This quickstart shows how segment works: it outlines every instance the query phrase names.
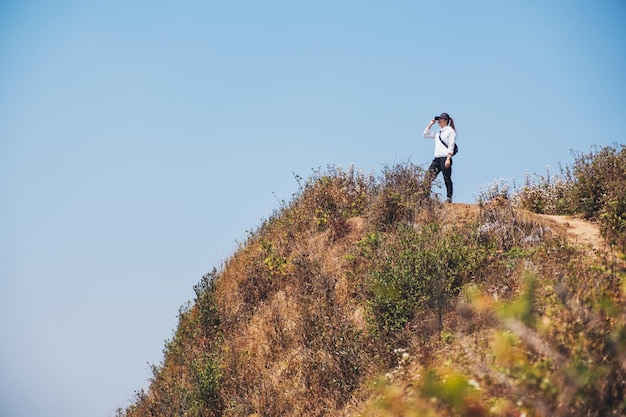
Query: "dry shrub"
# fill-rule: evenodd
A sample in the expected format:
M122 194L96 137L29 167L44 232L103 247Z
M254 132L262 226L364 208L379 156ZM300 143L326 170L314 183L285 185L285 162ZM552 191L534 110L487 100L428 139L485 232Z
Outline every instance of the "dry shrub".
M533 247L540 243L553 234L551 230L540 221L532 216L524 210L518 209L514 207L510 200L498 200L494 203L490 202L481 205L480 210L478 233L482 241L486 243L490 241L495 243L498 249L504 251L508 251L515 247L524 248Z
M514 198L517 206L541 214L573 214L575 210L574 197L573 193L574 179L571 171L569 167L560 169L560 175L550 175L549 167L546 167L546 175L542 176L535 174L531 176L527 174L524 187L515 194Z
M287 209L287 217L294 218L295 222L304 225L303 230L312 231L320 231L331 230L331 238L341 238L347 233L348 229L346 222L351 217L361 216L369 207L372 187L374 182L373 176L357 170L352 166L345 171L338 167L330 166L325 174L318 171L304 183L294 201Z
M419 214L428 216L419 220L426 221L430 220L429 215L431 208L440 204L430 199L425 188L425 177L426 171L421 167L407 162L390 167L384 167L382 176L373 192L373 200L369 215L370 221L377 230L385 230L400 222L414 222Z

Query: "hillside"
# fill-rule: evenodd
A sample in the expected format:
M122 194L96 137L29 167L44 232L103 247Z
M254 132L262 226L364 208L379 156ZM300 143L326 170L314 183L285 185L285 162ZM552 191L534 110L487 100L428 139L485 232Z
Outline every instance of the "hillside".
M406 164L385 169L380 177L334 167L303 182L297 196L270 216L220 269L205 275L195 289L195 301L181 310L175 334L165 347L163 363L154 367L149 390L138 392L131 406L117 413L121 416L492 416L601 416L626 414L626 291L623 259L593 225L578 218L533 214L504 192L481 196L479 205L446 204L424 196L422 168Z

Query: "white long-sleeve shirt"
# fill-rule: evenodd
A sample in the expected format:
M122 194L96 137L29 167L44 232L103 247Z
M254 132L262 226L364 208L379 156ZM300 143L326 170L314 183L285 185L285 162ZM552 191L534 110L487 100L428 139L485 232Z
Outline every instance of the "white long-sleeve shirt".
M447 157L448 154L453 155L454 147L456 139L456 131L449 126L446 126L434 132L430 132L428 128L425 129L423 134L424 138L429 139L435 139L435 145L434 156L435 158L442 157ZM439 136L447 145L447 147L439 140Z

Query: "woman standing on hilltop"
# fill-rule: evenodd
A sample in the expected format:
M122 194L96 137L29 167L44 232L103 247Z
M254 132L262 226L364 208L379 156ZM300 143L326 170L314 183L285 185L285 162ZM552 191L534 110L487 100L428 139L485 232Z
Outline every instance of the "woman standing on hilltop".
M440 115L432 119L424 131L423 136L428 139L436 139L435 143L434 158L430 166L426 175L426 190L429 196L432 182L441 171L442 171L447 193L446 203L451 203L453 194L453 185L451 177L452 171L452 157L455 153L456 131L453 119L446 113ZM431 127L435 124L436 121L441 128L434 132L430 132Z

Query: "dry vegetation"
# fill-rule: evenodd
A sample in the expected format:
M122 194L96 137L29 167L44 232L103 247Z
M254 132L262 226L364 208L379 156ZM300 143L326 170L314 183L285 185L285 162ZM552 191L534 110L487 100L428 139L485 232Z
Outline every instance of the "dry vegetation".
M302 183L298 195L270 216L221 269L206 275L196 287L196 300L180 310L178 329L165 347L163 363L154 367L149 391L139 391L131 406L117 413L121 416L490 416L597 416L626 414L626 323L624 271L620 258L599 254L587 247L571 245L527 209L555 183L528 182L525 189L512 196L500 189L483 193L479 205L444 204L423 194L423 169L410 163L384 169L380 177L332 167ZM624 178L611 180L595 213L608 240L623 248L625 215L619 208L624 202ZM623 175L626 170L624 149L609 148L579 158L560 198L574 200L570 191L584 186L576 175L579 169L593 167L598 155L612 154ZM568 213L576 212L568 202Z

